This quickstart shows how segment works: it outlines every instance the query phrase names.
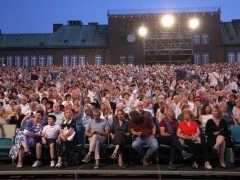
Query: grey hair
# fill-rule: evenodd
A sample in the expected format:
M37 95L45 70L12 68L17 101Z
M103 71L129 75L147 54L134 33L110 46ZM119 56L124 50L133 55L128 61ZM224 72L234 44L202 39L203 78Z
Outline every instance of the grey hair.
M84 111L87 110L92 110L92 105L91 104L87 104L85 105L84 106Z

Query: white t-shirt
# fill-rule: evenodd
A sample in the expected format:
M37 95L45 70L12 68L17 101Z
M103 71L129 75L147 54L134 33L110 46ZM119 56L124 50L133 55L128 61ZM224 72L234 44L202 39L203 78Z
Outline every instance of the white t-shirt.
M60 125L61 126L64 120L64 113L60 111L58 112L60 113L50 113L50 115L55 115L56 116L56 120L55 124L58 125Z
M210 85L210 86L214 86L214 87L218 85L219 74L215 72L211 72L213 73L209 73Z
M228 84L231 90L237 90L238 88L238 86L236 82L229 82L229 84Z
M207 114L209 115L202 115L202 126L205 128L208 120L213 118L212 114Z
M30 109L30 107L28 103L26 105L20 104L21 109L21 113L25 115L27 114Z
M60 125L56 125L50 126L51 125L48 125L44 126L44 127L42 132L45 133L45 138L50 139L57 139L58 137L59 132L61 128Z

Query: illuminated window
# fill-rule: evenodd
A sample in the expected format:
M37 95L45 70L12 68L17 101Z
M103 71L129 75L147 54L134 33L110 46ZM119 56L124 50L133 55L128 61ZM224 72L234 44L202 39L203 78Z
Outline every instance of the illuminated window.
M7 56L7 66L11 66L9 67L13 66L13 56Z
M95 58L95 64L97 65L101 65L102 63L102 56L100 55L96 55Z
M63 64L64 66L68 66L69 64L69 56L68 55L64 55L63 58Z
M45 66L45 56L41 56L43 55L39 56L39 66Z
M29 56L23 56L23 66L25 67L29 66Z
M79 64L81 65L85 65L86 64L85 55L80 55L79 58Z
M52 66L53 64L53 56L52 55L48 55L47 58L47 66Z
M21 56L15 56L15 66L20 67L21 65Z

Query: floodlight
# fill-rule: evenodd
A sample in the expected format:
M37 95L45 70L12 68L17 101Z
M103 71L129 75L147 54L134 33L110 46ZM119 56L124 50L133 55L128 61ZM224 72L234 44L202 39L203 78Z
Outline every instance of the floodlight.
M174 25L173 24L175 23L174 17L171 15L164 15L161 20L162 25L166 27L170 27Z
M189 26L191 29L195 29L199 27L199 20L197 18L193 18L189 20Z
M139 35L143 37L145 37L147 34L147 29L143 26L141 26L138 31Z

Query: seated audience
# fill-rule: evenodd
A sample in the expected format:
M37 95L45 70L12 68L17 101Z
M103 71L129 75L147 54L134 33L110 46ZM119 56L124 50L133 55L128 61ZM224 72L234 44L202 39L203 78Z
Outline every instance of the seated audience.
M179 124L177 131L177 136L182 139L184 144L188 145L189 147L190 152L194 154L192 162L192 167L197 169L198 167L198 165L196 161L196 157L197 149L200 148L201 150L201 152L205 161L205 168L209 170L213 168L212 167L209 161L209 157L208 152L207 145L205 141L205 138L201 135L199 127L196 121L192 120L191 116L191 112L188 110L183 111L184 121L181 121Z

